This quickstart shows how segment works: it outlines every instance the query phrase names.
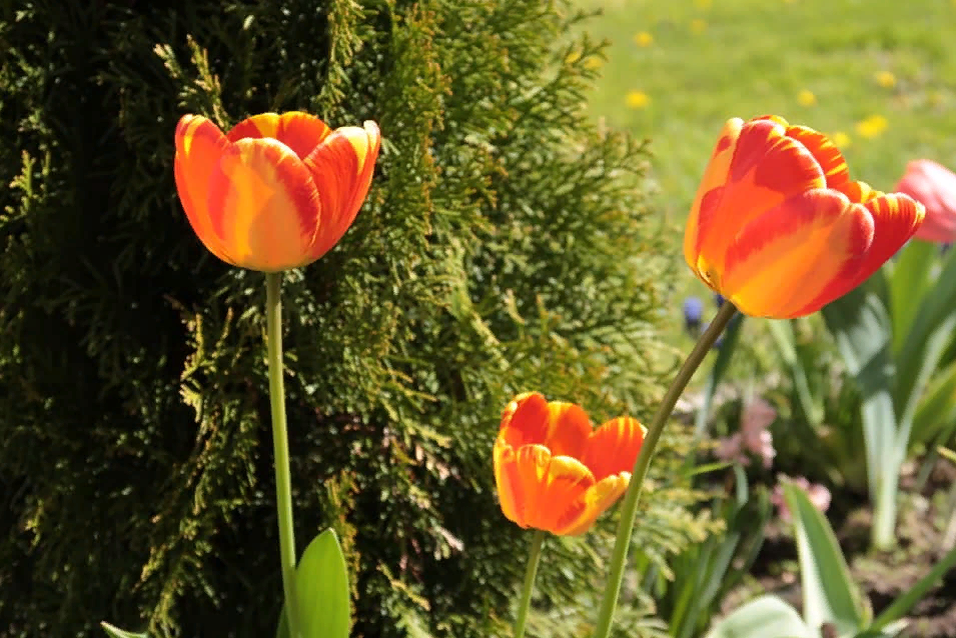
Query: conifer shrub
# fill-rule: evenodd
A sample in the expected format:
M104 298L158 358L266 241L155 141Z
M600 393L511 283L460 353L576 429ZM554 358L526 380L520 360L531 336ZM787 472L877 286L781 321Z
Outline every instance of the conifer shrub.
M656 334L665 261L644 200L645 145L590 126L581 106L602 46L569 34L578 17L565 5L534 0L190 2L180 4L63 0L5 4L0 15L0 183L0 293L0 494L0 624L2 636L93 636L102 619L162 636L261 636L273 633L280 603L261 274L229 267L208 254L190 230L175 193L172 174L173 128L183 112L203 113L225 128L255 112L304 109L339 127L374 118L384 133L383 149L368 202L339 246L313 266L287 274L283 294L289 418L299 547L326 526L336 528L351 565L356 636L489 636L506 632L530 537L502 517L495 499L490 457L500 411L515 392L533 389L584 404L596 420L626 412L648 420L666 367ZM549 636L578 635L594 608L571 614L603 579L606 532L550 542L540 576L537 626ZM671 480L659 483L644 506L660 521L683 521L668 533L638 529L634 538L664 560L707 526L687 509L697 497ZM622 613L651 614L648 601L631 600Z

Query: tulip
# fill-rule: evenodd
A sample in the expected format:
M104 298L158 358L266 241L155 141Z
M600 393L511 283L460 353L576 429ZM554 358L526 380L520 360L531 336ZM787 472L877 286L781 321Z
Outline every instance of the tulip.
M524 528L534 528L560 535L579 535L590 529L596 518L614 503L626 490L632 469L644 439L645 429L637 420L627 417L614 418L593 431L587 415L581 407L571 403L549 402L537 392L518 395L504 410L498 436L494 448L494 470L501 508L506 517Z
M179 120L175 135L175 176L178 193L192 228L208 250L227 263L257 271L274 272L304 266L320 258L337 243L351 225L367 194L380 146L380 132L375 122L367 121L363 127L345 127L332 131L323 121L304 112L263 113L244 120L224 135L217 126L203 116L185 115Z
M907 194L924 205L926 210L926 219L915 234L916 238L924 241L949 244L956 240L956 173L933 161L925 159L908 162L904 175L896 188L899 192Z
M849 178L849 170L839 150L824 135L807 127L793 126L773 115L746 121L736 118L727 121L706 169L687 222L684 241L684 257L695 274L714 291L729 299L743 314L775 318L790 318L808 315L864 282L914 234L924 218L924 207L905 194L884 194Z

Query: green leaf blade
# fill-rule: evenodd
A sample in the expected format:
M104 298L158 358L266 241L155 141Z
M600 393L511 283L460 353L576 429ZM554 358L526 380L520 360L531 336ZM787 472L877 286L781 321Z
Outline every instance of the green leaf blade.
M348 638L350 627L350 603L347 568L346 562L336 535L332 529L327 529L316 537L307 547L297 566L295 586L298 599L299 623L303 638ZM286 606L283 606L276 638L290 638L286 618Z
M797 542L804 602L804 618L809 627L819 627L825 623L835 624L839 635L851 635L867 626L872 615L868 604L861 591L851 577L848 566L833 531L826 518L812 503L804 491L793 484L784 485L784 497L792 514Z

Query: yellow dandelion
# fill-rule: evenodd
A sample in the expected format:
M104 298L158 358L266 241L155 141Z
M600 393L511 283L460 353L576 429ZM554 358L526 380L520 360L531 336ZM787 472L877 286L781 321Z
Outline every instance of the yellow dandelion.
M712 4L712 0L694 0L694 4L696 8L702 10L706 10L710 8Z
M933 90L928 92L926 98L927 104L932 107L940 106L943 102L943 98L942 94L938 91ZM956 0L953 2L956 3Z
M633 37L634 42L640 47L644 48L649 46L653 43L654 39L652 34L646 31L637 32Z
M708 25L703 19L697 18L690 21L690 29L693 33L698 34L703 33Z
M869 139L879 136L888 126L888 121L883 115L873 115L855 124L856 131L861 137Z
M641 109L646 107L650 102L650 98L644 91L632 90L626 94L626 103L629 108L634 109Z
M570 65L578 61L581 57L581 52L578 50L573 50L567 54L565 58L565 63Z
M816 98L813 92L807 89L803 89L798 93L797 98L798 103L803 106L807 107L812 106L816 104Z
M830 137L830 139L834 145L841 149L845 149L849 147L852 143L850 136L846 133L842 131L835 131Z
M599 68L603 65L604 61L600 57L596 56L590 56L585 60L584 65L587 69L594 70Z
M882 71L875 74L875 80L882 88L891 88L895 86L897 81L894 74L888 71Z

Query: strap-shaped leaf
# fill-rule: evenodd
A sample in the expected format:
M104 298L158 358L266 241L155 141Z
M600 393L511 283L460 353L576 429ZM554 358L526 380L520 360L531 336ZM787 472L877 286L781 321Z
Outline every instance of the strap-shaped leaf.
M778 597L770 595L765 595L741 606L714 626L705 638L818 638L818 634L810 629L794 608Z
M329 529L321 533L308 545L297 567L295 585L298 598L299 622L302 638L348 638L350 627L350 604L347 568L337 537L333 530ZM277 638L290 638L286 618L286 610L284 604L277 632Z
M835 625L839 636L852 635L868 625L872 615L868 602L852 578L848 567L831 526L821 512L814 506L805 492L794 484L786 484L784 488L784 496L793 518L801 575L804 619L809 627L818 628L827 623Z
M890 308L894 333L893 338L894 353L899 353L916 317L916 312L924 295L932 283L931 275L932 267L938 261L939 249L935 243L919 241L910 241L898 254L895 260L887 264L883 270L888 271L887 275L890 297Z

